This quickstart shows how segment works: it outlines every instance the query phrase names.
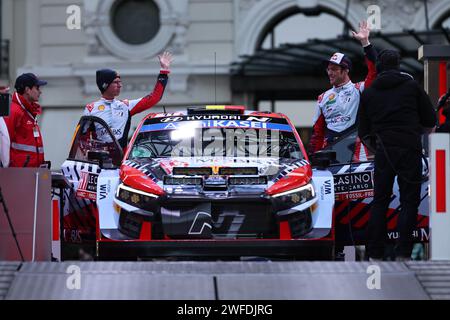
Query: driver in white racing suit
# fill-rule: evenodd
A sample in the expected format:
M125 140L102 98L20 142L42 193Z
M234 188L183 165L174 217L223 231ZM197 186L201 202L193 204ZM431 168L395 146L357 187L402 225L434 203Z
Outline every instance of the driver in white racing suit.
M116 71L108 69L97 70L96 75L96 79L97 85L102 94L102 98L95 102L89 104L85 107L84 116L95 116L104 120L123 149L126 147L132 116L150 108L160 101L164 93L170 71L170 65L172 61L172 56L169 52L165 52L158 57L160 62L161 68L157 81L152 93L144 97L133 100L119 100L115 98L120 95L122 84L120 76ZM105 142L111 142L106 130L102 128L96 132L98 140Z
M354 38L360 41L364 49L368 73L365 81L354 83L350 80L349 75L352 65L351 60L345 55L339 52L334 54L330 59L325 61L327 68L327 72L330 83L333 87L327 91L321 94L318 98L315 116L313 122L313 130L308 149L310 155L322 149L332 142L333 140L349 131L354 127L357 115L360 97L361 92L372 83L376 76L376 69L375 64L376 58L376 54L375 50L369 41L370 30L367 25L366 20L359 24L359 33L352 31Z

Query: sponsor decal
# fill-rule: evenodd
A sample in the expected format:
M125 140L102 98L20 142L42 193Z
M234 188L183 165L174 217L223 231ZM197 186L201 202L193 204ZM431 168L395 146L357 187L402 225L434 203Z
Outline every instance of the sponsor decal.
M104 105L100 105L98 108L99 111L104 111L105 110L105 106Z
M330 61L337 63L340 63L343 57L343 54L337 53L335 53L330 59Z
M77 229L68 229L64 228L63 233L63 238L65 242L74 243L82 243L82 238L81 231Z
M245 115L216 114L205 114L189 115L185 115L179 112L180 113L175 113L157 114L154 118L150 118L145 121L145 125L163 123L177 122L181 121L186 122L190 122L210 120L223 121L240 121L259 122L266 123L268 122L280 124L288 124L285 118L274 118L267 115L263 116L253 114Z
M326 106L336 103L336 96L333 92L328 98L328 100L325 104Z
M111 128L111 130L114 136L122 136L122 129ZM102 128L99 135L102 136L109 135L109 133L107 129L106 128Z
M213 174L214 175L218 175L219 173L219 168L221 167L217 166L213 166L211 167Z
M170 122L176 122L181 121L184 119L181 117L166 117L168 118L163 118L162 117L161 122L165 123Z
M217 221L213 221L214 228L215 228L217 233L225 235L233 236L238 234L245 220L246 215L242 215L235 211L231 211L229 212L225 212L219 216L218 215Z
M96 201L97 186L98 174L91 173L82 171L80 174L80 179L76 193L77 197Z
M89 112L93 112L92 111L94 107L94 105L92 104L88 104L86 107Z
M351 117L349 116L337 116L339 117L335 117L330 120L330 123L334 124L341 123L349 122L351 119Z
M331 194L331 180L328 180L324 182L324 192L326 195Z
M265 117L255 117L251 116L246 119L248 121L255 121L264 122L268 122L272 119L271 118Z
M364 198L373 197L373 171L365 171L361 172L342 174L334 175L334 182L335 194L336 200L351 200Z
M209 229L209 233L212 228L211 224L209 223L211 220L211 214L207 212L199 211L192 222L191 226L188 232L189 235L202 235L205 228Z
M187 116L185 120L241 120L241 116L239 115L195 115L191 116Z
M199 121L193 121L189 122L189 129L196 128L229 128L252 129L256 129L277 130L281 131L292 132L292 128L287 124L267 123L258 121L236 120L203 120ZM143 125L140 132L144 132L164 130L168 130L181 129L185 128L186 122L173 121L175 122Z
M107 184L103 184L99 186L100 195L99 200L102 200L108 197L108 196L111 191L111 182L108 180Z
M330 180L326 180L320 187L320 200L325 200L326 196L331 194L332 192L332 181Z
M428 228L419 228L413 230L413 239L417 241L424 242L430 241L429 240L429 236L430 236ZM388 232L387 235L389 240L395 240L399 238L399 232L397 231L391 231L393 232Z

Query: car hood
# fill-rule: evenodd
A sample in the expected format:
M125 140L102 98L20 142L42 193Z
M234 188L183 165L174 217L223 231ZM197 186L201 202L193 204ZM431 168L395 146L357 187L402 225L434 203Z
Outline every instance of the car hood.
M185 168L195 171L196 168L206 168L212 172L212 175L207 175L195 174L195 176L200 176L204 179L222 178L247 176L258 177L265 177L267 183L257 188L270 195L297 188L310 182L312 175L312 170L309 162L305 160L278 158L255 158L223 157L202 157L192 158L181 157L177 158L164 158L128 160L124 161L121 167L121 179L125 184L138 189L158 194L165 191L164 177L168 177L179 176L180 169ZM231 169L228 175L219 174L224 172L219 168L224 168ZM249 170L240 173L232 171L237 168ZM240 187L249 189L244 183Z

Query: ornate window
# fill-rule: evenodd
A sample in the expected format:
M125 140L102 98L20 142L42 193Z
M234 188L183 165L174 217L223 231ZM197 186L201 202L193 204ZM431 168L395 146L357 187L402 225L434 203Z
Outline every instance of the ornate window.
M154 56L164 50L173 36L174 35L177 21L176 16L171 7L169 2L165 0L100 0L96 11L99 18L99 23L97 36L104 47L113 55L130 60L144 60Z
M148 42L156 36L160 28L160 12L158 7L153 0L120 0L113 4L111 11L111 25L118 38L124 42L133 45L140 45Z

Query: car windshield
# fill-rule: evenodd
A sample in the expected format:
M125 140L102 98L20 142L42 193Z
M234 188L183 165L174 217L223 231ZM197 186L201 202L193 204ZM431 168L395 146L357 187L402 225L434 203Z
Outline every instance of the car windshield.
M227 157L245 157L303 159L303 154L289 124L272 124L248 121L194 121L164 122L164 117L160 123L155 123L155 121L147 122L143 125L131 149L129 159L156 158L181 157L200 157L204 156Z

